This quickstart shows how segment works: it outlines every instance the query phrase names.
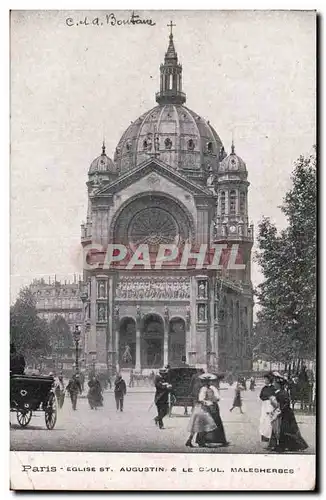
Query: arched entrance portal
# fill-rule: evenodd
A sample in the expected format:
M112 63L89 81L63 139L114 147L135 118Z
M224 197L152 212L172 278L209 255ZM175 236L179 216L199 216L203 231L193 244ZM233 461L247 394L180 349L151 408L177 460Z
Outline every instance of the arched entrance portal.
M135 368L136 352L136 324L134 319L130 317L126 317L121 319L120 324L119 347L119 364L121 368Z
M142 368L150 368L150 369L163 367L163 351L164 329L163 319L158 314L150 314L144 317L141 340L141 364Z
M168 357L168 361L171 367L176 366L181 366L183 362L183 359L186 355L186 334L185 321L179 317L175 317L170 320L169 325L169 334Z

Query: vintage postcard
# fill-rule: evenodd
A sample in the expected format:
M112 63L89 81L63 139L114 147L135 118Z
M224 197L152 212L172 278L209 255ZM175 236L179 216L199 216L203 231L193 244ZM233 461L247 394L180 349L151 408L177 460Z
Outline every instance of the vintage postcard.
M311 490L315 489L316 398L316 11L22 11L11 11L11 296L10 319L10 426L11 488L15 490Z

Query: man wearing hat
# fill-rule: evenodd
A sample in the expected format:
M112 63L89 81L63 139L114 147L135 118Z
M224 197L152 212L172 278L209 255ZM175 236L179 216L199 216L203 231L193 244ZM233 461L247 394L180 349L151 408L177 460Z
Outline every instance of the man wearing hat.
M114 390L115 399L116 403L116 407L117 411L123 411L124 397L125 396L127 391L126 386L126 384L124 380L120 374L117 374L114 384L115 385Z
M163 418L167 415L168 411L168 402L169 392L173 386L167 382L168 370L165 368L159 370L159 374L154 378L154 383L156 390L154 401L156 405L158 414L154 420L156 425L158 425L160 429L164 428L163 422Z

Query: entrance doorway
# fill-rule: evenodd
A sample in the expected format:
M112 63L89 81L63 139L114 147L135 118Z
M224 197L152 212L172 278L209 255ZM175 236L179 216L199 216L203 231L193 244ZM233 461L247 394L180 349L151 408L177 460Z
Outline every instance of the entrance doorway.
M120 324L119 347L119 364L121 368L135 368L136 350L136 324L134 319L130 317L126 317L121 319Z
M144 317L141 340L141 367L150 369L163 367L163 351L164 329L163 319L158 314L150 314Z
M171 319L169 325L169 330L168 361L172 368L173 367L182 366L184 359L186 355L186 334L185 321L181 318L177 317Z

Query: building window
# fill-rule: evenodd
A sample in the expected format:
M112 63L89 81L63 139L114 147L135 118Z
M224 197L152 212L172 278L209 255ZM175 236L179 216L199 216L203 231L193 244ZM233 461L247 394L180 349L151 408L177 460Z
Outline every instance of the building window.
M221 215L225 215L225 193L224 190L221 194Z
M210 154L214 153L213 152L213 146L212 142L208 142L207 145L207 152Z
M100 322L106 322L107 320L107 308L105 304L98 304L97 307L97 321Z
M170 138L166 138L164 142L165 146L166 149L170 150L172 147L172 142Z
M172 90L173 86L173 77L171 73L169 76L169 90Z
M246 197L245 193L244 192L240 192L240 212L241 214L245 214Z
M107 282L104 280L101 280L97 281L97 298L100 299L106 299L107 297Z
M235 215L236 211L236 191L234 190L233 189L230 193L230 213L231 215Z
M189 150L193 151L195 147L195 143L194 143L193 139L189 139L188 142L188 150Z

